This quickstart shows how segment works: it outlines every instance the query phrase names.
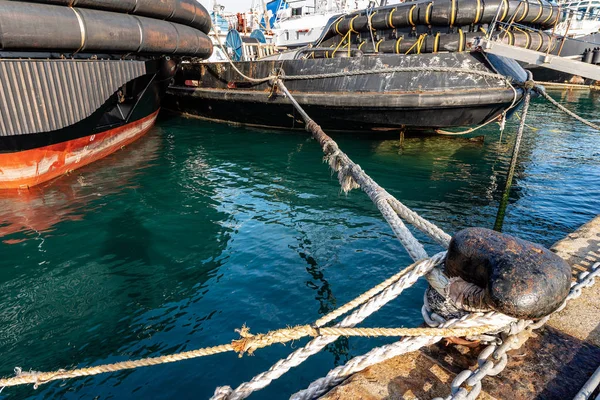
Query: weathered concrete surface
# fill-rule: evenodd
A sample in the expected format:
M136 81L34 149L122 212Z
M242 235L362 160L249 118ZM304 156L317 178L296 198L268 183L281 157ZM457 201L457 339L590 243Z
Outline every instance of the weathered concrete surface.
M523 399L560 400L572 398L600 364L600 281L595 286L584 290L581 298L573 301L559 314L552 319L550 325L538 330L520 349L509 352L509 362L506 368L498 377L486 377L483 381L483 391L478 399L519 400ZM393 358L354 375L322 398L330 400L353 399L375 400L382 399L430 399L437 396L444 397L449 394L450 383L459 372L467 368L475 369L477 356L483 347L470 348L462 346L447 346L441 343L413 353ZM575 276L600 260L600 215L551 248L573 266Z
M548 324L551 326L584 341L600 346L600 281L594 286L586 289L580 298L573 301L562 311L554 315ZM551 250L564 259L572 266L574 277L590 268L594 264L600 261L600 215L554 245Z

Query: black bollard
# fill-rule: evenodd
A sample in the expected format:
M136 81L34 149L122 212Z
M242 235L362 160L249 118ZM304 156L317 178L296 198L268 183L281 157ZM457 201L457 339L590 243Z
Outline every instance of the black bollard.
M490 308L516 318L539 319L555 311L564 301L570 290L571 276L571 268L565 261L549 250L537 244L484 228L468 228L457 233L451 240L445 264L445 272L450 277L458 277L483 289L483 303Z
M589 49L586 49L583 54L582 57L582 62L587 63L592 63L593 53L594 52Z
M591 63L594 64L600 64L600 47L599 49L598 47L594 49Z

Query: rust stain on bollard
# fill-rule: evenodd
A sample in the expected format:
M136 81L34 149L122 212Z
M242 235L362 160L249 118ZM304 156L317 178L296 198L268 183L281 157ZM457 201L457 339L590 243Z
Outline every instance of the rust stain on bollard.
M553 312L560 306L568 294L571 280L571 268L565 261L549 250L537 244L484 228L468 228L458 232L451 240L445 265L445 271L449 277L459 277L484 289L484 302L492 309L517 318L533 319L540 318Z

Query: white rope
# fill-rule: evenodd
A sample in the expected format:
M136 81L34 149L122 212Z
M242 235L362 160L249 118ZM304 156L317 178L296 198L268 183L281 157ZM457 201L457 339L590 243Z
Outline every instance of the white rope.
M331 387L335 386L347 378L347 377L368 367L399 355L418 350L423 347L431 345L441 340L443 337L411 337L409 338L404 338L397 342L374 349L362 356L355 357L347 363L330 371L326 376L315 381L306 389L293 395L290 399L297 400L313 399L327 392ZM446 321L441 327L445 328L454 327L465 328L486 325L494 326L500 329L517 320L513 318L496 312L484 313L471 313L459 319L454 319Z
M311 356L317 353L329 344L337 340L338 336L322 336L312 340L304 347L295 351L286 358L278 361L269 370L254 377L251 381L243 383L234 390L228 387L218 387L211 400L235 399L246 399L250 394L267 386L274 380L280 377L291 369L299 365ZM421 276L425 275L442 263L445 258L446 252L441 252L428 259L422 260L414 264L414 269L378 295L370 300L340 322L335 327L352 327L358 324L402 293L403 290L413 285Z

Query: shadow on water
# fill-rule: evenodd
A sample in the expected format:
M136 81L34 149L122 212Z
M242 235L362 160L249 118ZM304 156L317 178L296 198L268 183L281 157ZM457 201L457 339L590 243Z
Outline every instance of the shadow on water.
M316 291L315 298L319 304L318 314L322 316L327 314L332 311L338 306L330 284L325 278L324 272L319 266L317 261L309 254L311 242L307 237L302 238L298 238L298 247L296 250L301 258L308 264L307 271L312 279L306 282L306 286ZM326 351L330 352L334 357L334 365L338 365L345 364L349 359L349 337L341 337L326 347Z
M101 254L111 256L125 263L138 262L146 266L153 264L152 259L157 257L151 257L150 253L154 248L154 241L152 232L144 226L141 219L135 215L135 211L127 208L122 214L115 217L108 222L106 230L106 238Z

